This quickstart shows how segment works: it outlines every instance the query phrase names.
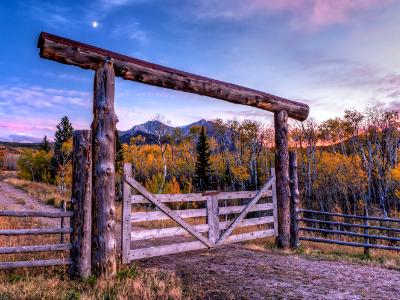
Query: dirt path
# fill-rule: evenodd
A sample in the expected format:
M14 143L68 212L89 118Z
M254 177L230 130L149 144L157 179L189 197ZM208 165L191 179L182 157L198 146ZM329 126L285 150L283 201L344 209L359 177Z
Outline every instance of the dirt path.
M38 200L30 196L24 191L18 189L7 183L0 181L0 209L12 210L21 211L32 211L55 212L59 212L60 209L42 203ZM46 218L37 218L41 224L45 225L54 226L60 226L60 219ZM66 220L66 224L68 224L68 220Z
M159 267L169 270L174 270L186 286L189 286L200 292L200 298L207 299L360 299L400 299L400 272L383 268L353 264L348 262L312 260L294 255L283 255L267 251L260 251L248 250L242 245L232 245L210 251L185 253L144 260L140 264L144 266Z

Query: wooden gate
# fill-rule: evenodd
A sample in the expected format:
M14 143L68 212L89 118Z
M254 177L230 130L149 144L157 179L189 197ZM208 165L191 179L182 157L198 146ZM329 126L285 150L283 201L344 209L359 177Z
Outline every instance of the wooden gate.
M212 248L221 245L277 235L277 214L275 176L274 169L271 169L271 177L265 185L258 191L224 192L215 192L184 194L151 194L131 176L131 164L124 164L124 173L123 219L122 226L122 260L125 264L132 260L194 250ZM173 242L166 245L159 245L161 241ZM132 187L138 194L131 194ZM192 240L188 240L186 236L192 236ZM233 219L232 215L237 215Z

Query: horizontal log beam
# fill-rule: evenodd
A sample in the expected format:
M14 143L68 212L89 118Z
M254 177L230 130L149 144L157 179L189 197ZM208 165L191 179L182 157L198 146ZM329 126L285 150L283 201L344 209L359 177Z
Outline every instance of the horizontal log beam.
M13 211L3 210L5 211L0 211L0 217L37 217L52 218L71 217L73 213L69 212L46 212L26 211Z
M69 259L51 259L47 260L39 260L25 261L5 262L0 262L0 270L3 269L21 268L32 267L44 267L60 265L69 265L73 262Z
M0 247L0 254L10 254L23 253L44 252L63 251L70 250L72 246L71 244L55 244L53 245L46 245L26 246L4 247Z
M36 229L18 229L0 230L0 236L8 236L27 235L36 235L55 234L71 233L73 228L38 228Z
M289 117L302 121L308 118L309 110L308 105L263 92L221 81L189 73L144 61L85 44L43 32L39 35L38 48L40 48L40 57L66 64L78 66L85 69L97 70L103 63L106 59L112 59L114 65L115 75L127 80L135 81L147 84L201 95L216 98L236 104L240 104L254 107L271 112L287 111Z
M331 225L347 227L364 228L379 230L384 230L396 232L400 232L400 228L394 228L379 226L373 226L361 224L356 224L340 222L311 219L305 218L301 218L297 219L299 222L308 222L322 224L327 224Z

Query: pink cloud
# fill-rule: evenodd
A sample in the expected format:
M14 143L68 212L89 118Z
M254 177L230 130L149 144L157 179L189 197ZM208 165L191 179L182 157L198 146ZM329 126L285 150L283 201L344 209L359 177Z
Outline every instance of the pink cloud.
M201 9L199 13L200 18L212 18L241 19L253 16L255 14L264 14L271 15L279 13L287 13L290 19L289 24L294 28L312 31L338 24L345 24L350 22L357 16L364 12L388 5L394 0L281 0L277 1L259 0L248 0L244 1L234 0L223 0L218 2L207 0L203 0Z

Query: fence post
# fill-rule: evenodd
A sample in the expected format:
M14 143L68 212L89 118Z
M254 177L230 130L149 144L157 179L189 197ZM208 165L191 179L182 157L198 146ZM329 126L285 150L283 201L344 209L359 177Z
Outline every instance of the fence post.
M210 192L212 193L203 193L208 196L207 197L207 221L209 229L208 233L208 237L210 241L213 245L215 245L219 238L220 231L219 228L219 209L218 200L215 196L216 193Z
M112 279L116 274L116 249L115 226L115 135L117 118L115 114L114 107L115 74L112 61L106 60L103 66L96 70L94 81L94 100L93 107L94 117L92 125L93 135L93 211L92 215L93 219L92 230L92 267L96 274L103 277Z
M297 216L298 218L298 208L300 199L299 198L298 180L297 169L297 160L296 153L290 150L289 155L289 163L290 185L290 207L291 221L290 232L291 230L290 237L291 235L290 246L292 248L296 248L299 246L298 225Z
M65 199L63 199L61 205L61 210L62 212L66 212L66 203ZM60 227L63 228L65 227L65 218L63 217L61 217L61 222ZM65 234L61 233L60 238L60 243L63 244L64 242L64 235Z
M289 174L288 133L288 116L287 111L283 110L274 114L275 138L275 149L276 147L275 159L277 199L278 215L278 231L277 246L286 250L290 248L290 197Z
M274 236L277 237L278 235L278 210L277 203L276 186L276 177L272 185L272 191L273 209L274 227ZM271 168L271 177L275 177L275 168Z
M123 192L122 215L122 226L121 239L121 243L122 263L126 264L130 262L130 255L129 257L131 238L131 187L125 180L126 177L132 177L132 164L125 162L123 170Z
M364 255L370 256L370 248L368 247L364 247ZM365 205L364 212L364 216L367 217L369 216L368 209L367 205L366 207ZM369 234L369 230L368 228L364 228L364 234L367 235ZM368 226L369 224L368 219L364 219L364 225ZM366 235L365 240L365 244L369 244L369 239Z
M74 131L73 138L73 153L72 184L71 207L74 215L70 218L70 225L72 228L71 239L72 248L70 252L71 259L73 263L70 270L70 276L73 278L87 278L91 273L91 236L92 214L92 136L90 130L83 130L79 131Z

